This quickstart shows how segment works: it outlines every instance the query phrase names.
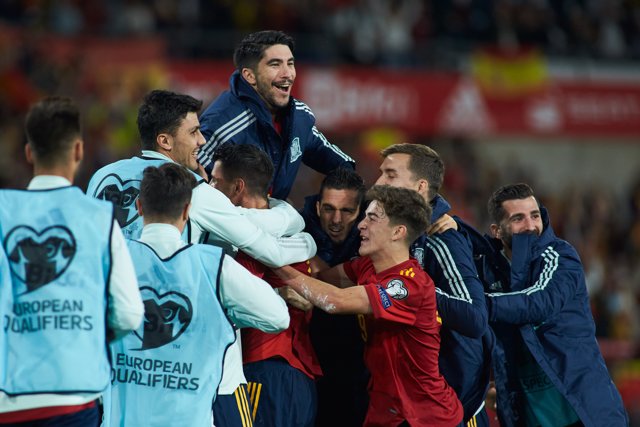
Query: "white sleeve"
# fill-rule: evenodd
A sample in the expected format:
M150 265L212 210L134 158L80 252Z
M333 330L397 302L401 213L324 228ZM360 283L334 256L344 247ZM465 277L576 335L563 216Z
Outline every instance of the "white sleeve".
M111 236L111 250L112 264L110 276L108 299L108 327L119 337L140 326L144 313L144 308L139 289L136 275L129 251L120 227L115 220Z
M265 332L278 332L285 329L289 326L289 315L287 306L285 302L268 283L255 276L242 266L230 256L223 256L220 280L220 291L221 301L232 321L239 327L251 327L259 329Z
M272 235L277 237L286 236L290 236L303 230L305 226L304 220L297 210L285 201L269 198L269 209L246 209L241 207L237 207L251 222L263 230Z
M315 255L316 246L311 236L300 233L293 237L276 238L253 224L239 209L235 207L223 193L207 184L197 185L193 192L190 218L193 225L191 241L197 243L202 233L209 232L213 235L211 240L228 242L257 260L271 267L278 267L306 260L310 258L309 254Z

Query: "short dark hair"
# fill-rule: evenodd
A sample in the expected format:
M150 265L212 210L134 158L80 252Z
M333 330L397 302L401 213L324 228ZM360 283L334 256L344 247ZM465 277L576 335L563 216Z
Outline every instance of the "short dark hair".
M503 207L503 202L510 200L515 200L524 199L535 195L532 189L527 183L517 183L515 184L511 184L505 185L495 190L489 199L487 207L490 219L496 224L499 224L505 216L506 212Z
M409 169L416 179L426 179L429 184L429 192L428 197L431 201L440 190L444 180L445 168L444 163L437 152L431 148L425 145L406 143L392 145L382 150L380 154L384 157L394 154L406 154L410 156Z
M226 143L217 148L212 157L213 162L219 160L222 165L222 174L227 181L239 178L244 180L249 194L266 198L267 197L271 181L274 171L274 166L269 156L257 146L249 144L242 144Z
M143 102L138 111L137 123L143 149L151 150L155 150L156 146L156 136L162 133L174 134L187 114L192 112L198 113L202 106L203 102L188 95L175 93L165 90L153 90L146 95Z
M234 65L239 72L244 68L255 69L260 60L263 58L265 50L274 45L285 45L289 47L292 52L294 51L295 43L292 37L281 31L267 30L252 33L245 37L236 47L233 56Z
M351 168L342 167L338 167L326 175L321 184L319 192L319 199L322 200L323 192L325 189L346 190L353 190L357 192L357 203L359 207L362 203L366 192L366 189L363 178Z
M26 116L25 123L26 136L36 160L41 164L50 165L57 163L72 146L73 141L81 136L81 129L79 109L72 99L67 97L52 96L44 98L32 106Z
M167 162L158 167L151 166L144 169L141 183L139 199L143 210L144 215L162 219L173 220L179 218L185 205L190 202L193 188L197 185L197 181L192 173L183 166L172 162Z
M429 227L432 210L430 206L418 192L404 188L385 185L375 185L366 192L366 200L371 201L375 200L382 204L385 212L389 219L391 225L405 225L407 229L407 243L411 243L421 235Z

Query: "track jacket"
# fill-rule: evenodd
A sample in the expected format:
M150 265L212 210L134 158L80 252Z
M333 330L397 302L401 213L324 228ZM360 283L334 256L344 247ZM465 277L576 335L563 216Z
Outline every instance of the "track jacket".
M274 127L271 114L257 92L235 71L230 78L230 89L224 92L208 106L200 118L201 131L207 141L198 154L198 159L210 175L213 165L211 158L217 147L227 142L257 145L269 155L274 165L275 170L271 185L271 197L283 200L287 198L292 188L299 168L302 163L321 173L326 174L339 166L355 167L354 160L328 141L315 125L315 116L307 105L292 97L286 109L281 136Z
M595 328L586 287L583 267L576 251L569 243L556 237L551 227L546 209L541 208L544 229L540 237L530 234L513 234L511 267L502 253L502 245L499 240L480 235L472 229L469 234L473 239L478 271L483 279L487 295L489 321L497 337L493 367L498 399L497 406L501 426L518 426L523 420L523 391L516 373L516 349L519 342L523 343L557 389L567 400L585 426L627 426L628 420L620 395L611 379L595 338Z
M478 277L473 260L471 245L465 234L452 229L430 236L425 233L412 244L410 249L412 257L416 258L423 268L435 282L438 310L442 319L441 342L439 361L440 371L448 383L456 392L464 408L464 418L465 422L482 408L489 381L491 353L494 345L494 337L487 325L487 313L482 284ZM450 205L438 194L431 203L433 223L450 210Z

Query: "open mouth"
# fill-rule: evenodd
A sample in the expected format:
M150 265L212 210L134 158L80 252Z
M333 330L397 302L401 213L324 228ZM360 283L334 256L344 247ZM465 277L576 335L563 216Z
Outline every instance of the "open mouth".
M284 82L282 83L278 83L273 85L274 87L285 94L288 94L290 91L292 84L292 82Z

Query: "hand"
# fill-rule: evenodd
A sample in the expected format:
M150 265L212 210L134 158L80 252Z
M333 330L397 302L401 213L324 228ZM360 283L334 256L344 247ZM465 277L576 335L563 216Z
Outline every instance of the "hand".
M496 385L492 382L491 382L488 389L485 399L485 406L495 412L497 411L497 394L495 386Z
M283 287L276 288L276 290L280 296L284 299L286 303L305 312L310 310L314 307L310 302L299 294L293 289L288 286L281 286Z
M458 225L454 219L447 214L445 214L441 217L434 223L431 226L426 232L430 235L443 232L450 229L458 230Z

